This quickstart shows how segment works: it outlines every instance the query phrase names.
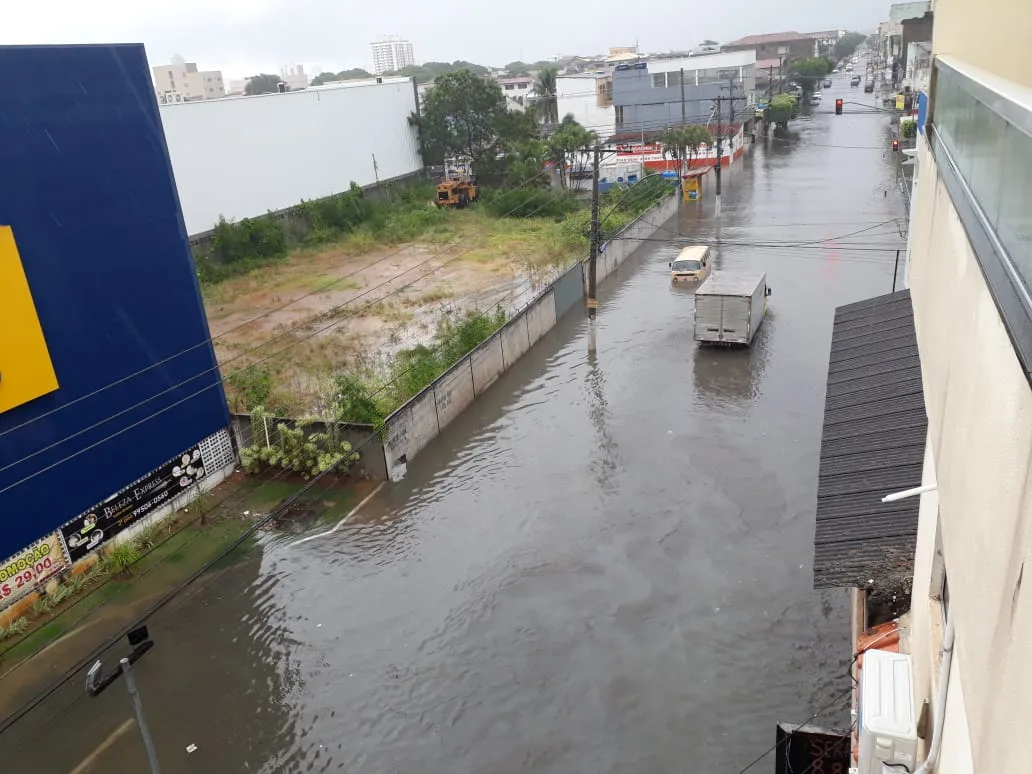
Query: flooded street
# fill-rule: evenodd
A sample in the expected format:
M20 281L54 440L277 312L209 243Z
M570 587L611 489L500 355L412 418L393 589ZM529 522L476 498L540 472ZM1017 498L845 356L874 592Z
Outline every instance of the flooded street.
M251 772L703 772L734 774L774 742L776 721L801 721L848 688L849 630L845 592L814 592L811 571L818 447L834 307L889 291L904 217L887 138L887 115L834 115L834 97L871 101L839 76L812 116L799 117L787 138L758 144L726 174L719 218L710 179L705 200L669 222L601 288L596 354L589 354L587 321L573 311L411 464L404 482L385 487L337 532L296 546L280 541L183 595L148 622L157 646L134 667L164 774ZM107 740L92 771L143 772L147 765L122 680L92 700L76 678L0 737L0 759L8 771L69 772ZM771 287L770 312L751 350L731 352L697 349L692 337L693 293L670 285L668 263L691 239L712 243L715 268L765 270ZM822 722L848 724L847 699ZM773 756L752 771L772 772Z

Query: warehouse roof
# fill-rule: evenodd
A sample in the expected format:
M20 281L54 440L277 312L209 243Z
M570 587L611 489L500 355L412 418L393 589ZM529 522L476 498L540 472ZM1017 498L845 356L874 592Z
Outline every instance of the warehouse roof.
M911 576L918 521L919 497L882 504L882 496L921 485L927 425L910 293L906 290L843 306L836 310L830 355L818 484L814 549L814 587L868 586L873 579L875 587L894 586Z

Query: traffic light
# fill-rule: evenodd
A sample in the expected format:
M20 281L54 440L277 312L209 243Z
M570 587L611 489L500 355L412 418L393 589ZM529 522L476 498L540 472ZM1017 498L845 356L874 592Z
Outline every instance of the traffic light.
M843 99L840 98L835 100L835 115L842 115L843 111Z
M899 151L900 144L898 139L893 139L892 142L892 152L894 153L898 153Z

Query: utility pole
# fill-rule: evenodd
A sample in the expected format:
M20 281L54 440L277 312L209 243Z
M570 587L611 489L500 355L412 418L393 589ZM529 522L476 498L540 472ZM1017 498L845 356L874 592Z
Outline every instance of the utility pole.
M144 715L142 703L131 669L129 658L121 658L120 663L126 680L127 688L133 702L138 726L145 745L150 767L151 774L160 774L160 767L153 742Z
M684 68L680 68L680 82L681 104L681 112L682 128L687 124L686 117L686 102L685 93L684 72Z
M892 292L896 292L897 277L899 265L900 254L900 250L896 249L896 253L894 271L892 288Z
M372 158L375 182L378 195L380 191L380 181L378 171L378 164L376 159L375 154L371 154Z
M716 148L715 179L715 193L718 200L721 195L721 179L722 171L721 167L723 146L722 139L722 135L723 129L721 124L722 108L722 96L716 98L717 127Z
M596 317L597 307L596 289L597 285L597 262L600 248L599 201L599 184L601 148L596 145L593 152L593 168L590 243L588 274L588 286L587 305L589 320L594 321Z
M732 77L729 82L728 120L729 144L729 168L733 164L734 148L734 138L736 134L734 131L734 104L735 100L734 91L734 78Z
M773 65L769 65L768 68L768 91L767 89L768 105L773 97Z
M778 77L778 94L783 93L783 69L784 56L779 54Z

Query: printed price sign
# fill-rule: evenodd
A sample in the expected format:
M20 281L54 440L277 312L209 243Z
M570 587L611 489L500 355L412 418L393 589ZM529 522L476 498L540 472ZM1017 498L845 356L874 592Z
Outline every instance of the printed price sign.
M24 596L45 583L47 579L59 573L67 564L59 533L52 533L0 564L0 606L5 606Z

